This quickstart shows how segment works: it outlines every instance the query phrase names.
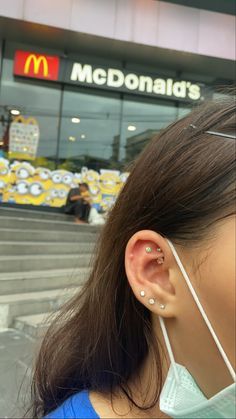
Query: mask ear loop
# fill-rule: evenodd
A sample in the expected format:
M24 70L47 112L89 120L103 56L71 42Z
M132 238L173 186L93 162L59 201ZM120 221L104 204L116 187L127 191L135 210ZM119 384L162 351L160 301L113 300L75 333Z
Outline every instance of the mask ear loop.
M176 364L170 342L165 325L163 318L159 316L160 325L162 330L163 335L167 349L170 359L172 367L174 372L175 378L177 383L179 383L180 379L176 366Z
M193 287L178 255L172 243L167 238L167 241L172 251L178 265L189 288L191 293L208 328L225 363L232 377L234 382L236 381L236 374L218 338L215 333L213 328L203 308L195 291Z

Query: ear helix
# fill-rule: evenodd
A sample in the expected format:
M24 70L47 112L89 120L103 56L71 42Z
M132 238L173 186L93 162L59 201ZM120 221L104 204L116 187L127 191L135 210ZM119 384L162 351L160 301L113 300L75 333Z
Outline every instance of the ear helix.
M163 256L159 256L157 259L157 263L160 265L164 263L164 258ZM150 305L154 305L156 301L154 298L150 298L149 297L148 302ZM145 249L146 253L152 253L152 249L153 250L150 246L146 246ZM141 297L145 297L146 296L146 292L143 290L141 290L140 293ZM160 309L164 310L166 306L164 305L166 304L158 303L160 308ZM160 247L159 247L155 250L159 253L163 252L162 251Z

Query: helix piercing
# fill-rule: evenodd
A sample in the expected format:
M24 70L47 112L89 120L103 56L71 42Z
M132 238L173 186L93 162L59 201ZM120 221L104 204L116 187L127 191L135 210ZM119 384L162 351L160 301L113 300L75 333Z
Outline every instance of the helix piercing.
M146 292L142 290L140 293L140 294L143 298L146 294L144 293Z
M152 252L152 248L148 246L145 248L146 252L147 253L151 253Z
M161 252L161 248L159 246L157 249L158 252Z

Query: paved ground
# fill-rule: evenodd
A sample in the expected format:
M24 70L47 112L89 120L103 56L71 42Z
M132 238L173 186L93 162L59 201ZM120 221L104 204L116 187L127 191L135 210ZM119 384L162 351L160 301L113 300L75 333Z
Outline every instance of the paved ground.
M26 336L20 332L12 329L8 329L4 331L0 331L0 418L22 418L28 405L30 390L30 386L31 366L36 348L36 344L34 340Z

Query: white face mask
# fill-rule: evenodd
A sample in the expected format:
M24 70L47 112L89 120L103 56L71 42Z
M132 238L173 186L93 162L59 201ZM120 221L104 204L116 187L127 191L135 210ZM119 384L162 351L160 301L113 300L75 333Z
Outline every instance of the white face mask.
M160 396L160 410L172 418L190 419L194 418L201 419L205 419L209 418L213 419L224 418L230 419L231 418L235 419L236 415L236 374L226 354L217 337L205 312L198 298L187 274L184 268L173 244L168 240L169 245L186 282L193 297L212 336L233 379L234 383L221 391L208 400L201 391L194 379L185 367L176 363L174 357L163 318L159 318L161 327L169 356L171 364L167 377Z

